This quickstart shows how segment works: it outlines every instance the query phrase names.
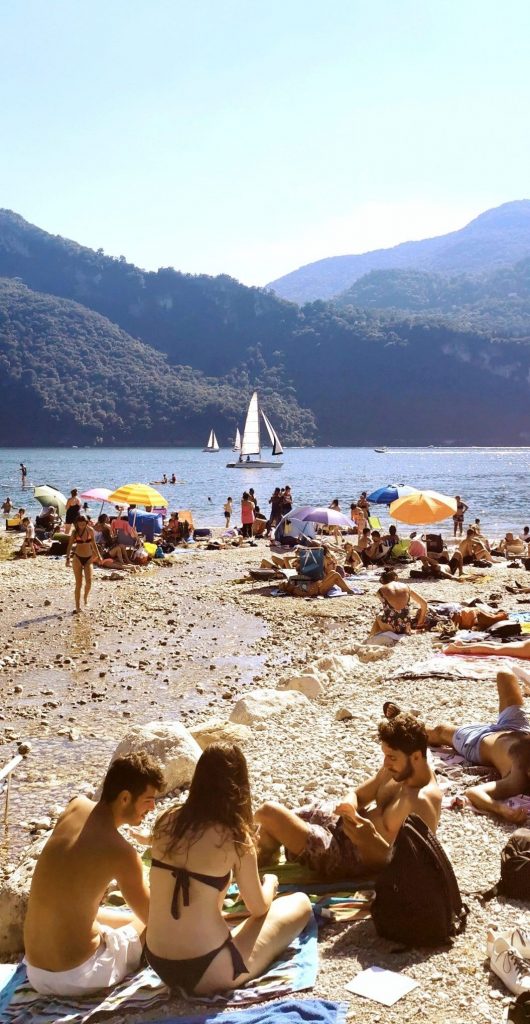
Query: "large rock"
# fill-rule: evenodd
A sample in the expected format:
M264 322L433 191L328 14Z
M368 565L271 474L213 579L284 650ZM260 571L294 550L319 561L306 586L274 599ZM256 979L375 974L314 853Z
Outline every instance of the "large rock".
M165 781L163 796L179 788L189 785L197 762L202 752L200 746L185 727L179 722L154 721L141 726L132 727L114 751L111 762L117 758L135 752L144 751L157 759L162 767Z
M203 751L208 746L214 743L229 743L238 744L249 739L251 735L251 731L247 726L229 721L228 722L213 718L190 729L190 734L196 741Z
M303 694L308 698L314 700L318 698L324 691L324 687L315 674L307 674L292 677L279 683L279 689L284 691L286 690L297 691Z
M303 694L293 690L286 691L265 689L258 689L248 693L236 703L230 717L230 721L245 725L251 725L269 720L271 718L286 714L304 707L309 707L309 701Z
M36 860L49 837L48 833L31 845L20 864L12 874L0 884L0 959L23 952L23 928L30 888Z

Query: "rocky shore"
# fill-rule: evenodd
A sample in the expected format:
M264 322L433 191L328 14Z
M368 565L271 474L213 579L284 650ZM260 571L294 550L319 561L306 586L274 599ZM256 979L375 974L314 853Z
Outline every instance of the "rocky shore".
M399 669L410 669L432 654L436 633L403 638L393 649L364 646L378 604L375 583L359 581L366 593L334 600L274 598L246 575L266 551L264 544L256 548L182 552L172 567L152 567L118 580L97 572L89 612L72 617L73 581L62 560L0 561L1 665L0 764L5 764L23 743L27 754L13 777L8 828L3 833L0 849L4 891L0 896L0 934L6 927L5 890L23 889L31 866L16 870L30 842L48 829L70 796L96 787L115 748L133 724L177 721L193 731L206 724L235 722L249 764L255 803L270 797L295 806L311 799L336 800L352 784L357 784L381 764L376 732L383 701L390 698L434 721L486 721L497 715L494 671L486 680L391 679ZM328 925L321 935L321 967L314 996L350 1000L350 1016L385 1024L404 1019L459 1024L500 1020L507 993L485 962L485 934L490 921L504 927L525 923L524 906L498 899L484 906L472 895L465 896L471 910L467 930L448 951L391 953L392 945L377 938L371 921ZM485 889L499 876L499 854L512 828L468 808L443 811L439 834L452 860L463 894ZM360 970L372 964L403 971L420 984L405 1000L388 1009L346 993L343 986ZM478 583L420 581L417 588L428 599L468 600L502 594L502 607L515 607L515 597L505 592L505 583L526 582L527 573L497 565ZM290 680L302 678L302 693L280 691Z

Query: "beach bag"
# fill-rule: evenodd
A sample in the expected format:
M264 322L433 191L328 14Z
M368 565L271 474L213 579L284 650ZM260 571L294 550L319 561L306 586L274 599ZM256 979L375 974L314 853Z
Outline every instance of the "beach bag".
M437 534L427 533L426 536L426 543L427 551L433 553L442 553L444 547L442 538L441 534Z
M523 991L515 1000L509 1004L507 1020L513 1024L530 1024L530 993Z
M530 901L530 828L520 828L513 832L509 840L504 847L501 853L501 874L498 883L482 895L482 899L486 901L498 894L522 900Z
M391 852L390 861L382 870L375 884L376 893L371 912L375 927L379 935L408 947L445 945L465 929L468 909L462 901L457 881L451 864L443 848L423 820L417 814L410 814L399 830Z
M523 633L520 622L510 621L500 621L489 626L485 631L490 634L493 638L497 638L501 639L519 636Z
M300 550L299 555L299 574L304 576L307 579L318 581L323 579L324 575L324 557L325 551L321 548L308 548Z

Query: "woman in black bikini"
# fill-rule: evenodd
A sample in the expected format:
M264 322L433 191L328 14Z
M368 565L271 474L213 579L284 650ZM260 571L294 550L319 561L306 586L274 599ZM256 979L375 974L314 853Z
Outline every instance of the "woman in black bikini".
M99 559L100 554L95 541L94 530L89 524L84 514L79 514L73 526L73 531L70 535L67 550L66 565L70 566L72 548L75 548L73 555L73 568L75 580L75 612L80 613L81 592L83 577L85 581L84 596L84 604L87 605L92 582L92 562L94 558Z
M259 975L303 929L311 914L311 906L305 894L295 893L274 901L278 885L277 876L270 874L259 879L253 832L251 801L246 761L238 747L230 744L211 744L203 753L196 767L188 798L183 806L170 809L155 823L150 881L150 904L145 951L148 962L171 989L182 989L187 994L212 995L230 990ZM250 917L230 931L220 911L232 877L232 870Z

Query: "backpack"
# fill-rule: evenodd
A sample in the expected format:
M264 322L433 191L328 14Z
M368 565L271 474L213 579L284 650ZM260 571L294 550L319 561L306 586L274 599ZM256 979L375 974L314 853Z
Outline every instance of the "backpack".
M498 894L526 901L530 901L530 828L520 828L513 832L509 840L504 847L501 853L501 877L495 886L482 895L482 900L488 900Z
M308 579L317 581L324 579L324 561L325 551L321 548L306 548L299 551L299 574Z
M375 928L379 935L409 947L444 945L465 929L468 908L462 901L457 881L451 864L443 848L423 820L417 814L411 814L406 819L399 831L393 846L389 862L377 878L372 913Z
M437 534L428 533L426 536L426 543L427 551L433 553L442 553L444 545L441 534Z

